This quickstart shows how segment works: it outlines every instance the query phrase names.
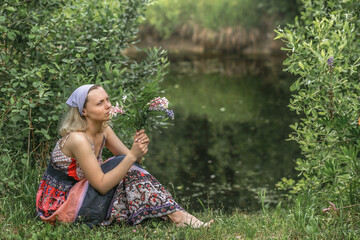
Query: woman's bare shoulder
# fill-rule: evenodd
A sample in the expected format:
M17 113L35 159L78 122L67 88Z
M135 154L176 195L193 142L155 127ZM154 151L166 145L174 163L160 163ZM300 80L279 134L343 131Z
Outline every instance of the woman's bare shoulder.
M86 134L83 132L72 132L67 138L62 148L62 152L66 155L73 158L75 157L75 153L79 151L90 150L91 150L91 148L89 140L87 138Z
M68 137L67 141L68 145L71 145L80 146L84 144L90 144L90 143L85 132L74 132Z

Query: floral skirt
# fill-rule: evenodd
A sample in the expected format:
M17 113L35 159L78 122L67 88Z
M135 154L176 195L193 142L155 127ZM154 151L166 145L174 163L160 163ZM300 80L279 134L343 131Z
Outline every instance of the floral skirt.
M145 219L155 217L163 217L176 211L185 211L174 200L171 194L160 184L158 180L145 170L135 163L128 172L124 179L115 187L105 195L102 195L89 184L87 191L76 218L76 222L83 222L90 226L101 224L106 225L118 222L125 222L132 225L138 224ZM120 163L124 156L117 156L108 160L101 166L104 173L108 172Z

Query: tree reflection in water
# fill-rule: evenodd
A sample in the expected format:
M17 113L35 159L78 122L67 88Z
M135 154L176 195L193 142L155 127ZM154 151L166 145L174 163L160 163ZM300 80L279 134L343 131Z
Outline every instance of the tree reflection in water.
M245 210L257 210L260 206L258 197L261 190L267 190L267 201L274 204L279 198L274 189L275 184L283 177L294 176L294 159L299 155L296 143L285 141L290 131L289 126L297 116L288 110L287 105L289 101L290 94L288 90L292 80L290 76L282 74L280 70L268 69L264 65L264 61L258 61L259 68L262 72L258 71L252 74L229 76L229 71L211 73L195 71L189 69L184 73L179 66L194 63L188 62L173 63L173 69L164 82L164 86L167 90L165 95L174 105L175 118L174 125L166 129L152 133L151 149L145 163L147 169L175 194L180 203L187 205L194 210L200 210L204 207L231 209L236 207ZM232 61L229 65L233 68L237 62ZM240 61L242 70L246 62ZM269 80L269 76L276 78ZM249 65L253 67L254 61Z

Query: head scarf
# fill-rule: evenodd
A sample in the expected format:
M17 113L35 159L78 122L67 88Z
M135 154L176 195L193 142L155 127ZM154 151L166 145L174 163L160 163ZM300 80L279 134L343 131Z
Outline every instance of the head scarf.
M83 85L77 88L71 95L66 102L66 104L72 107L77 107L79 112L81 116L83 116L82 109L83 111L84 104L87 97L87 95L91 87L95 85L93 84L86 84L88 85Z

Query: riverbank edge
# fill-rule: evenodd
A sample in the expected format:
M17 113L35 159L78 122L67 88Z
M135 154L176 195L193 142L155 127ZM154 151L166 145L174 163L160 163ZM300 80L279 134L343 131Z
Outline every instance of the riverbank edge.
M198 55L210 55L233 54L238 54L251 56L262 55L281 55L286 54L280 49L286 45L280 40L274 40L276 35L274 26L267 26L263 29L253 28L255 29L245 30L239 27L231 27L222 29L215 31L197 26L182 26L179 30L175 32L168 38L161 37L157 31L151 26L147 24L140 26L140 31L138 35L138 42L133 46L124 50L124 54L130 57L135 57L138 53L136 48L145 49L154 47L166 49L170 55L175 55L180 54L185 55L189 55L193 54Z

